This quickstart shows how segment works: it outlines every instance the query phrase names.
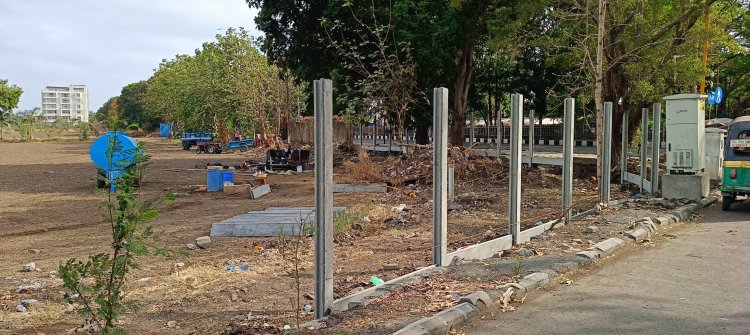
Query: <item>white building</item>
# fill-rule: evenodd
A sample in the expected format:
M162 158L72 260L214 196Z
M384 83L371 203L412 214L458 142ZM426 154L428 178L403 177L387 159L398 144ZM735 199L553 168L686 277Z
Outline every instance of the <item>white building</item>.
M64 120L80 120L86 122L89 120L89 100L87 87L84 85L71 85L69 86L48 86L43 89L42 94L42 114L47 122L54 122L59 119Z

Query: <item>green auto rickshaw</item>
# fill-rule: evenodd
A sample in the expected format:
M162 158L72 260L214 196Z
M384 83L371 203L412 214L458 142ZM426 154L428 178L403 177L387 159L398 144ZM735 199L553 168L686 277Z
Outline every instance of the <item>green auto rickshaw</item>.
M720 188L722 195L722 209L727 212L735 200L737 196L746 196L750 195L750 116L743 116L733 120L729 127L726 140L723 167L723 175Z

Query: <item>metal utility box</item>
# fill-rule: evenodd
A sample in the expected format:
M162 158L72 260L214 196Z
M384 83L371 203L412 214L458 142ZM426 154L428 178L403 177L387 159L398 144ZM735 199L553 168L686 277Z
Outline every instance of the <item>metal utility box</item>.
M705 166L705 100L708 96L696 94L680 94L664 97L666 104L666 129L667 169L670 174L694 174L703 171Z

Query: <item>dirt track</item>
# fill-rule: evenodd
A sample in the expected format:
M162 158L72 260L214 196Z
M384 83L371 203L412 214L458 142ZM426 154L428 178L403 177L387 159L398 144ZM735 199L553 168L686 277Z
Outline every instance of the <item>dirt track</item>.
M205 174L199 171L166 171L171 168L191 168L215 161L237 165L248 156L235 153L207 156L184 151L174 142L156 139L144 139L154 160L143 184L143 197L151 197L170 191L177 193L176 201L161 207L162 213L154 222L162 238L161 243L175 252L169 257L148 257L140 260L142 268L131 273L130 299L139 301L142 308L123 317L125 328L133 334L192 333L218 333L238 316L253 313L248 322L268 322L278 326L292 322L293 281L286 271L289 267L275 251L276 238L217 238L210 249L187 252L184 246L196 237L208 234L212 223L253 210L284 206L314 206L313 173L285 176L271 175L268 179L274 190L269 196L254 200L226 197L220 193L190 193L190 185L205 184ZM0 333L35 333L34 329L47 333L59 333L74 328L80 321L76 315L64 313L60 281L49 276L63 260L108 250L109 224L99 204L107 199L107 193L95 190L95 170L88 157L89 142L35 142L31 143L0 143L0 312ZM364 225L364 229L339 236L335 247L336 295L341 296L358 286L366 285L371 274L387 280L429 264L431 232L431 190L426 185L412 189L397 189L388 194L336 195L335 204L369 216L372 222ZM449 214L449 241L454 248L484 240L488 229L499 235L506 232L507 186L473 181L459 184L457 188L458 202L464 207ZM523 195L525 222L559 216L559 178L539 174L526 178ZM308 260L303 264L303 292L312 292L312 250L308 250ZM389 208L404 202L411 210L401 216L407 221L403 226L386 223L394 217ZM15 312L15 305L23 298L35 298L42 301L41 306L24 314ZM26 294L15 294L16 288L36 281L43 284L42 289ZM225 264L250 264L251 272L226 273ZM39 271L28 273L17 272L27 262L36 262ZM381 271L382 265L399 262L401 271ZM580 195L591 195L590 185L585 183L575 191ZM165 328L168 320L177 320L179 328ZM256 254L256 246L262 246L265 251ZM176 262L185 262L185 266L177 269ZM30 249L41 250L39 254L29 253Z

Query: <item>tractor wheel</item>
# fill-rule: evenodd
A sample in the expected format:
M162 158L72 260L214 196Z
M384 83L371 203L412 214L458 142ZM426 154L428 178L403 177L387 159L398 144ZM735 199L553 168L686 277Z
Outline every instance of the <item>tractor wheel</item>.
M249 149L247 145L241 145L240 144L239 149L241 152L245 152L249 150L247 149Z
M212 154L218 153L217 152L217 147L213 145L207 145L206 149L207 153Z
M735 200L735 196L730 195L728 196L723 196L722 199L722 210L725 211L729 211L732 204Z

